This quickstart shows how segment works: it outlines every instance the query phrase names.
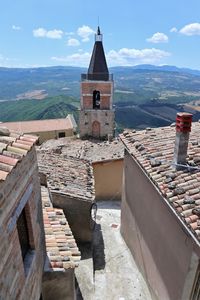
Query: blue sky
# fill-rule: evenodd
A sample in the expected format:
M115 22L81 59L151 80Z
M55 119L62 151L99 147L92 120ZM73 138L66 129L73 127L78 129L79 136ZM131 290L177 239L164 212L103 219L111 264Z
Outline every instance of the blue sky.
M134 65L145 63L160 65L167 64L196 69L200 69L200 0L122 0L51 0L0 0L1 18L0 34L1 38L0 49L0 66L15 67L50 66L57 65L88 66L89 61L94 41L94 33L99 22L103 34L105 50L109 66Z

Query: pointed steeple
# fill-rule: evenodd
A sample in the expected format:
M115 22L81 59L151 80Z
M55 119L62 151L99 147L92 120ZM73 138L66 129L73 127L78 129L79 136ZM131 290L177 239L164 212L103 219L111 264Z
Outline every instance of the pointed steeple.
M97 29L97 33L95 36L95 42L92 55L89 66L88 73L90 75L92 75L91 78L95 78L92 80L108 80L109 76L109 73L105 56L102 40L102 35L99 27L99 25Z
M102 34L100 32L100 27L98 25L97 34L98 35Z

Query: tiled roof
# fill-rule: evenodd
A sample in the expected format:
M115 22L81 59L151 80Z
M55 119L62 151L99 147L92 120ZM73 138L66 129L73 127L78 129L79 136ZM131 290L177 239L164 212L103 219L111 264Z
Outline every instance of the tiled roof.
M70 228L64 214L62 209L53 208L51 202L49 198L49 193L47 188L41 186L42 197L43 211L43 215L45 235L46 248L48 259L48 265L45 266L45 270L52 269L57 271L77 267L80 260L80 252L77 246L74 238Z
M55 192L60 192L68 195L72 197L80 198L86 201L94 201L94 182L92 168L89 162L81 159L67 157L61 154L43 150L38 152L38 157L39 171L47 176L48 185L51 190Z
M66 139L51 140L47 141L40 146L39 149L44 150L61 151L59 152L66 156L78 158L85 159L91 162L97 162L101 161L110 160L120 159L124 157L124 149L123 145L119 139L117 138L110 142L108 141L87 140L83 140L71 138L64 138Z
M56 130L60 130L60 131L74 128L74 125L72 124L71 117L67 116L66 118L60 119L37 120L27 121L9 122L1 123L0 126L4 126L11 130L14 130L18 132L29 133L33 133L49 131Z
M194 237L200 240L200 123L192 123L192 128L188 148L188 155L187 160L188 166L180 170L176 170L174 165L172 164L175 140L175 127L167 127L152 129L148 128L142 131L133 131L129 130L120 135L120 137L128 151L140 165L159 190L162 195L168 202L175 212L187 226Z
M4 181L11 172L27 153L37 141L38 137L30 135L23 134L19 134L15 132L7 130L6 136L2 133L5 128L0 123L0 181Z

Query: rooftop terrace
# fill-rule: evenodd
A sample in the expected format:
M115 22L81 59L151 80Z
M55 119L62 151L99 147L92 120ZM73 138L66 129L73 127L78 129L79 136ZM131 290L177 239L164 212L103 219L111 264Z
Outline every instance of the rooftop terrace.
M71 138L64 138L57 140L49 140L42 144L39 148L41 150L50 150L59 152L66 156L71 157L79 158L87 160L91 162L110 160L119 159L123 158L124 154L124 149L123 145L120 140L116 138L112 142L107 141L87 140L83 140Z

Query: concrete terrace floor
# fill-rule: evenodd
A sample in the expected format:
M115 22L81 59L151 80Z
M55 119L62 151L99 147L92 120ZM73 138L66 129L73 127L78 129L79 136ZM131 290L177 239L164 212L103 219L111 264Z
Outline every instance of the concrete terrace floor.
M113 300L151 300L150 292L131 255L120 233L120 202L109 201L97 202L98 208L92 248L89 247L81 249L82 255L82 259L79 266L76 270L76 276L79 287L79 291L77 297L78 300L100 300L104 299Z

